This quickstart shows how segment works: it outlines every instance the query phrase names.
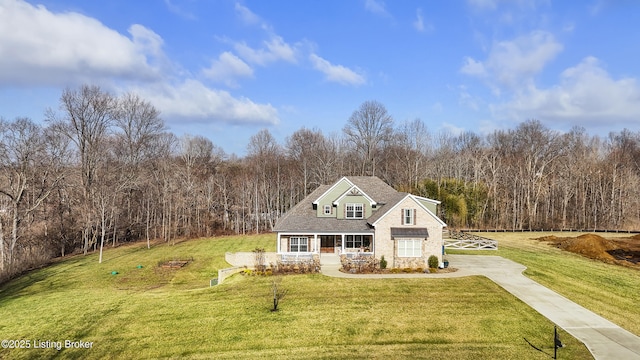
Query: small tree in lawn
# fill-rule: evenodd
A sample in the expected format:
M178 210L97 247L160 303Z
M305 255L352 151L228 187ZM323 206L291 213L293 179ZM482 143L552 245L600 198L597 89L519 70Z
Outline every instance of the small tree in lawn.
M278 277L272 280L272 284L273 304L273 308L270 310L273 312L278 311L278 307L279 303L280 300L286 296L287 290L282 288L282 278Z
M257 248L253 250L254 256L254 264L255 270L261 272L265 271L266 267L265 262L265 249L263 248Z

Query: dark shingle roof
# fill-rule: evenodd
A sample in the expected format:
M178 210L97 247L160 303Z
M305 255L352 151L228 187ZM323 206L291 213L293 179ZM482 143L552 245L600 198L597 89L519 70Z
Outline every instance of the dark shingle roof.
M372 198L378 203L388 203L390 198L394 197L398 192L392 187L377 177L371 176L355 176L351 177L347 177L353 184L357 186L368 195Z
M380 179L376 177L364 176L355 176L346 178L363 191L379 204L377 209L369 219L356 220L350 219L339 219L326 217L316 217L316 211L313 207L313 202L323 195L333 185L325 185L321 186L314 191L290 210L281 218L277 222L274 227L274 231L308 231L341 232L348 231L353 232L364 231L373 231L372 226L368 225L380 217L391 207L407 195L406 193L400 193Z
M427 228L404 228L390 227L391 238L400 237L423 237L425 238L429 236Z
M277 221L274 227L274 231L323 231L327 232L336 231L370 231L371 229L367 224L367 220L341 220L333 218L316 217L316 211L313 207L313 202L332 186L327 185L322 185L297 204L282 217Z

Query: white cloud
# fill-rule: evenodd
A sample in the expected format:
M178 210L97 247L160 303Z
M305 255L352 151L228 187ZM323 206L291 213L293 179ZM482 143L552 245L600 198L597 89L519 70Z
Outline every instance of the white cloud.
M153 104L161 111L163 117L169 119L174 118L191 120L201 122L221 123L219 122L270 125L279 123L278 111L270 104L258 104L245 97L236 98L226 91L212 89L193 79L187 79L183 83L173 86L166 84L156 87L147 87L136 89L136 92Z
M517 8L528 10L536 9L540 4L545 4L549 3L549 0L467 0L467 3L473 8L480 10L496 10L501 3L507 6L513 6Z
M504 86L513 89L530 84L534 76L539 73L548 62L552 60L563 48L562 44L558 43L552 34L544 31L534 31L529 34L521 36L511 41L502 41L493 44L487 59L483 63L467 56L465 64L460 71L465 74L487 78L489 82L495 85Z
M237 13L244 23L250 25L259 24L262 22L259 16L258 16L245 6L244 6L239 3L235 3L235 9Z
M465 130L464 128L456 126L453 124L447 122L443 122L440 127L441 131L445 132L443 133L448 133L453 135L456 136L463 134Z
M382 0L365 0L365 9L368 11L377 15L386 16L390 16L390 15L386 9L385 4Z
M604 0L596 0L593 2L588 7L589 12L592 16L596 16L600 14L607 5L606 1Z
M309 58L315 69L320 71L325 74L326 81L336 82L345 85L352 85L356 86L364 84L366 81L363 75L359 74L352 70L342 65L334 65L317 55L312 53Z
M479 111L481 101L480 99L470 94L466 86L462 85L458 87L459 93L458 103L462 106L466 107L475 111Z
M297 63L297 49L293 47L284 41L283 38L277 35L272 35L271 40L263 42L263 48L257 49L252 48L243 42L236 43L234 47L237 53L246 61L250 63L265 66L269 64L280 60L292 63Z
M253 70L249 65L233 54L229 52L225 52L219 55L218 60L213 60L211 66L208 68L203 70L203 74L208 78L212 80L224 83L228 86L233 87L237 87L238 85L235 79L239 77L253 77Z
M419 32L429 32L433 30L433 25L429 23L425 23L421 7L416 10L416 19L413 23L413 27Z
M35 6L20 0L0 0L0 82L7 84L36 85L65 85L92 80L119 78L146 80L159 78L159 69L151 64L155 57L162 56L162 39L152 31L140 25L130 26L131 39L105 26L97 20L75 12L54 13L41 5Z
M184 9L180 6L175 4L170 0L164 0L166 6L169 11L185 19L190 20L196 20L197 18L194 14Z
M137 48L145 53L148 53L157 57L161 57L164 56L162 48L164 42L162 38L157 34L151 30L146 28L143 25L135 24L130 27L128 31L132 36L133 41Z
M575 125L583 125L587 123L600 124L604 121L611 123L636 121L640 120L640 87L636 78L629 78L613 79L596 58L587 56L581 63L562 72L559 84L547 89L542 89L532 86L525 91L517 93L512 100L506 103L491 106L496 116L519 120L530 118L536 118L546 121L560 121Z
M497 8L497 4L499 0L468 0L468 4L473 7L478 9L485 10L485 9L489 10L493 10Z
M465 57L465 63L461 69L461 73L468 75L479 77L483 77L487 76L487 71L483 63L479 61L477 61L470 57Z

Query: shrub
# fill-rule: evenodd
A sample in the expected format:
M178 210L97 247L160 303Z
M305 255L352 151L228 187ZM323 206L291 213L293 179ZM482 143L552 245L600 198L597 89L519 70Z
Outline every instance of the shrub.
M438 268L439 262L438 257L434 255L431 255L428 259L428 265L430 269L434 269Z
M270 272L270 273L274 275L279 274L295 274L316 273L320 273L320 267L319 260L314 258L313 260L303 260L293 263L284 263L280 261L277 262Z
M263 271L266 269L265 260L265 253L266 253L264 248L256 248L253 250L254 256L254 266L257 271Z
M367 256L357 255L353 257L348 257L342 254L341 259L342 270L345 272L358 273L374 273L380 266L380 261L372 256Z
M401 269L399 268L392 268L390 271L392 272L390 273L397 274L401 272Z
M387 265L387 261L384 257L384 256L383 254L380 260L380 269L386 269Z

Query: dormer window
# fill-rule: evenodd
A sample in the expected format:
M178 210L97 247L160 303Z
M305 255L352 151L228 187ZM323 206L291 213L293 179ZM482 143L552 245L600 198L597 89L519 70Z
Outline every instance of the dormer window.
M364 216L364 208L363 204L346 204L346 208L345 217L347 219L362 219Z
M332 211L332 206L330 205L324 205L323 207L323 211L324 215L331 215Z

